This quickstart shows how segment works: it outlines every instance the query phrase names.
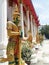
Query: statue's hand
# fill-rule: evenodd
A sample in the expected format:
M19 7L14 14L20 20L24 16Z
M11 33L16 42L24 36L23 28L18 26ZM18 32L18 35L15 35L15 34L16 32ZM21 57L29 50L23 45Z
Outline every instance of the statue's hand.
M0 58L0 62L4 62L1 60L4 58Z
M0 63L8 61L7 60L7 58L0 58Z

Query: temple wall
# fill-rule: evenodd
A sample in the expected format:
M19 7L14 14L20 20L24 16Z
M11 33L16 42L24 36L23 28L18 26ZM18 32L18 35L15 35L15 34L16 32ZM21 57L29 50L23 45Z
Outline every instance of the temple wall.
M7 30L7 0L0 0L0 58L4 57L8 57L6 55L6 48L8 43Z

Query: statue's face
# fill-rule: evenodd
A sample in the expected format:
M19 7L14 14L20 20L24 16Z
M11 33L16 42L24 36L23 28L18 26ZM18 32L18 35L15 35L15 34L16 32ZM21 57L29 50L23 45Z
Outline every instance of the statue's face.
M14 15L13 16L13 21L17 19L16 18L20 21L20 15L16 14Z

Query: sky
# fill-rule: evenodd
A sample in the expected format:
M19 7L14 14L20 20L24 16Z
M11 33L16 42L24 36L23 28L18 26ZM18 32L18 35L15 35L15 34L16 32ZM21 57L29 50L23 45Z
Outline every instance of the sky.
M47 25L45 24L49 25L49 0L32 0L32 2L34 6L36 13L39 19L41 25Z

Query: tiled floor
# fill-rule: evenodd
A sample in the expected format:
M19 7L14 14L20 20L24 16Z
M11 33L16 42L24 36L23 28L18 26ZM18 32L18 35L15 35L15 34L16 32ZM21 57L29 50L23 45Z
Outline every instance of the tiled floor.
M39 50L36 57L37 60L34 60L32 63L31 61L31 65L49 65L49 40L44 40L42 46ZM35 63L34 64L34 62L35 62Z
M32 64L30 65L49 65L49 63L44 63L40 61L40 62Z

